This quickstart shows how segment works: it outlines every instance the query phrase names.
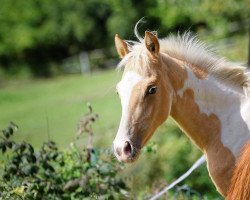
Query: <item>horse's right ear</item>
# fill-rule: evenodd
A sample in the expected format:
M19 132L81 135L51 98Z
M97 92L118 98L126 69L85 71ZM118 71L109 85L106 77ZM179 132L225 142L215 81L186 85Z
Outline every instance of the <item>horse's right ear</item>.
M129 53L128 47L127 43L123 40L119 38L118 34L116 34L115 37L115 44L118 55L119 53L120 58L122 58L127 54Z
M158 56L160 49L159 41L158 40L157 36L155 36L152 32L146 31L145 32L145 43L146 47L150 53L150 54L154 56Z

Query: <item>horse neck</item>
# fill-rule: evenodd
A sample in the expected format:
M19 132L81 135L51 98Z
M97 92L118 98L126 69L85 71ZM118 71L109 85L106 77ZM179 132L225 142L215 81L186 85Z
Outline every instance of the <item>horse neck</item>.
M250 114L249 116L250 103L245 103L247 102L242 94L234 89L229 89L206 71L176 59L170 57L166 55L162 57L164 67L165 64L166 73L172 85L174 91L171 110L171 115L188 136L195 142L206 155L209 173L216 186L217 190L224 196L226 195L234 167L240 151L246 142L246 141L250 139Z
M229 89L206 71L200 68L191 65L180 60L174 59L164 54L163 62L166 66L167 71L166 72L174 88L173 101L171 111L171 115L189 137L203 150L208 149L211 145L213 146L217 143L223 143L223 145L229 148L234 154L238 154L238 153L243 145L243 141L250 135L245 133L248 129L240 113L243 95L235 90ZM239 138L233 135L234 130L238 126L242 126L241 130L235 130L236 133L243 138L240 142L238 140L238 146L234 145L234 140ZM228 129L228 125L233 126L233 123L237 123L236 127L231 127L230 132ZM232 136L231 140L229 139Z
M220 117L222 113L226 112L225 105L217 101L219 94L219 90L221 92L207 76L209 76L205 71L193 70L184 62L166 56L162 58L165 65L167 75L169 78L174 90L171 111L171 115L183 130L200 148L206 155L210 174L218 190L222 194L225 196L228 188L232 173L233 167L235 163L235 158L230 149L224 147L222 134L223 124ZM227 163L227 166L222 167L220 163ZM229 96L227 94L223 94L223 96ZM219 105L214 104L216 103L220 103ZM223 179L221 176L223 173ZM227 102L222 102L228 104Z

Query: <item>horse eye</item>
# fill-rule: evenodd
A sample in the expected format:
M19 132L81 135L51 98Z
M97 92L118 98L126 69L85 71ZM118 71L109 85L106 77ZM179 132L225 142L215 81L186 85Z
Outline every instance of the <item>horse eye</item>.
M155 94L157 90L157 87L155 86L150 86L148 89L147 94Z

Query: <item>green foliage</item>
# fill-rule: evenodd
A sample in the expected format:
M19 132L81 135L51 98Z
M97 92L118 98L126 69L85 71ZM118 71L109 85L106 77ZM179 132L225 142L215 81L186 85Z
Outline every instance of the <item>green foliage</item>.
M218 0L213 1L189 0L158 0L154 1L146 0L139 1L133 0L75 0L71 1L65 0L28 0L24 1L6 0L0 0L0 11L1 15L0 20L0 67L6 70L10 73L18 73L23 68L29 69L36 76L50 76L54 71L58 71L58 66L65 57L84 51L100 48L113 47L113 39L115 32L126 38L131 39L134 25L141 18L146 16L147 26L142 30L159 30L162 36L169 32L175 32L190 29L194 31L205 30L213 30L221 37L232 34L236 28L238 32L246 31L245 27L246 21L249 17L250 7L248 0L230 0L226 1Z
M36 152L31 144L24 142L17 143L10 138L17 129L17 127L13 122L8 127L2 131L0 147L3 154L9 153L4 165L4 171L0 185L1 192L0 199L59 199L84 199L84 197L96 197L99 199L119 199L126 198L128 188L123 180L117 174L121 167L112 157L109 152L103 152L94 148L85 148L81 150L73 144L70 150L64 152L59 150L53 141L44 142L41 148Z
M0 0L1 5L0 10L1 15L0 20L0 37L1 45L0 50L1 66L9 70L17 65L28 65L31 69L34 75L38 75L47 76L51 74L51 68L47 67L53 65L67 56L78 52L82 49L87 50L100 47L105 46L106 42L106 29L102 25L106 20L110 12L110 8L105 2L89 0L81 1L74 1L60 0L50 1L46 0L40 1L36 1L30 0L17 2L12 0ZM95 26L100 24L97 31Z
M205 1L197 0L188 1L184 0L157 0L156 6L148 9L149 15L161 19L162 30L174 31L181 30L181 31L190 29L195 31L199 31L201 29L205 29L212 30L218 34L222 37L229 35L233 32L231 25L235 21L239 29L238 31L246 31L245 27L246 21L249 17L250 7L246 0L242 0L238 1L232 0L225 1L219 0L212 1L206 0Z

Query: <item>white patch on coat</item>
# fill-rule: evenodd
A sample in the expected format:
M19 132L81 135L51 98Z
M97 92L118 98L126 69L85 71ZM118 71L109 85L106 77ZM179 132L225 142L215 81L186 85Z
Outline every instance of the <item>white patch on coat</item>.
M250 124L248 120L250 116L250 107L249 99L236 90L231 89L227 86L221 83L215 78L209 75L204 79L198 79L189 67L186 67L188 74L188 78L183 88L177 91L177 95L182 96L185 90L189 88L194 91L194 100L198 105L201 113L209 115L213 113L220 119L221 125L221 140L224 146L230 149L236 157L239 155L241 149L246 141L250 139L250 127L246 124Z

